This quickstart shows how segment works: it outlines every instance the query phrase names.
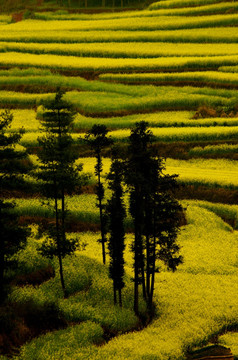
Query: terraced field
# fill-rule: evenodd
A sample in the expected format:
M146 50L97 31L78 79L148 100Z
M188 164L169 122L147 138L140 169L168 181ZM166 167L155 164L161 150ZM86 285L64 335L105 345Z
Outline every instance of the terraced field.
M77 112L74 122L73 136L85 172L92 174L84 193L66 198L74 224L78 222L77 230L98 230L99 216L95 203L95 195L89 192L95 183L93 159L83 140L85 134L94 123L106 124L111 138L125 146L131 129L136 122L146 120L154 135L154 146L165 159L166 173L179 175L180 188L177 194L186 209L188 225L182 228L179 239L185 261L175 276L162 267L157 281L156 300L158 311L152 324L142 331L120 336L105 344L102 339L103 328L123 333L136 326L137 322L128 303L131 296L131 253L127 251L126 307L122 312L113 310L111 298L107 299L110 284L104 268L99 267L97 233L81 232L80 236L89 244L85 253L74 260L79 265L83 291L65 301L61 296L59 303L70 322L83 321L77 327L43 336L25 345L16 359L87 359L180 360L185 359L189 350L209 342L212 335L221 333L224 329L237 325L237 257L237 231L238 151L238 2L214 0L164 0L151 4L146 10L92 14L35 13L35 18L11 24L9 15L0 14L0 109L10 108L15 116L10 132L22 126L26 129L20 144L27 148L33 163L37 161L39 126L45 100L52 99L58 86L66 91L65 98L73 105ZM42 205L42 201L34 191L34 179L28 176L27 181L33 192L22 189L16 199L7 193L8 197L16 201L18 214L30 221L52 217L52 212ZM43 299L47 296L54 297L52 289L57 289L57 279L35 289L31 287L14 289L13 299ZM89 297L88 288L94 297L100 289L103 311ZM93 280L91 264L103 278L102 285ZM107 152L103 161L104 179L111 163ZM220 339L223 344L233 344L235 338L225 335ZM72 344L61 351L58 347L59 342ZM126 218L126 229L131 230L131 218ZM68 259L67 274L73 271ZM131 236L128 232L128 245Z

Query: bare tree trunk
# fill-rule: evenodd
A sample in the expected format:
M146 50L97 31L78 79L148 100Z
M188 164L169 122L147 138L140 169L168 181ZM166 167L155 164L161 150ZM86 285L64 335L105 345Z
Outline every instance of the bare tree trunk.
M154 291L155 273L156 252L156 217L155 208L155 204L154 202L153 220L153 249L152 266L152 271L150 289L149 299L149 303L148 304L150 309L152 309L153 295Z
M146 290L147 296L149 299L150 291L150 247L149 240L149 236L147 233L146 238Z
M143 298L146 300L147 299L146 288L145 275L144 266L143 264L141 271L142 282Z
M153 258L152 269L151 284L150 288L149 303L149 308L152 309L153 296L154 290L155 274L155 269L156 253L156 238L154 235L153 248Z
M137 316L138 314L138 262L137 245L137 240L135 240L135 253L134 270L134 311Z
M117 304L117 297L116 290L115 281L113 281L113 285L114 299L114 305Z
M134 250L134 311L137 316L139 312L138 309L138 304L139 300L138 295L139 275L139 271L138 246L139 241L138 226L137 219L135 219L135 231Z
M57 249L58 255L60 276L61 284L64 296L65 298L66 296L66 292L64 279L63 274L62 258L61 251L61 244L60 231L59 218L58 203L57 198L57 194L56 181L55 184L55 204L56 222L56 235Z
M102 250L103 260L103 264L107 263L106 262L105 241L106 242L105 236L105 232L103 216L102 205L102 198L100 194L98 196L99 206L100 216L101 232ZM101 186L101 182L100 171L98 171L98 182L99 190ZM101 161L100 155L98 155L97 158L98 163L102 162Z

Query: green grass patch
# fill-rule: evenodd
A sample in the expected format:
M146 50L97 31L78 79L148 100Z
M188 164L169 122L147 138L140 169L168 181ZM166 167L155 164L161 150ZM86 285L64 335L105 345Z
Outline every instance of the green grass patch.
M7 15L1 14L0 15L0 25L2 23L7 24L11 22L11 16L6 14Z
M156 141L172 142L177 141L182 141L186 142L195 141L207 141L226 140L237 139L237 127L215 126L217 127L185 127L181 128L177 127L177 128L153 128L153 134L155 137ZM127 142L128 137L131 132L128 130L116 130L110 133L110 134L115 141Z
M199 156L201 157L209 155L212 156L224 156L232 154L237 154L238 149L238 145L234 144L223 144L219 145L208 145L203 147L199 146L197 146L189 150L189 155L194 156Z
M187 111L163 111L149 114L138 114L119 117L97 118L84 116L78 113L74 120L74 132L84 132L90 129L96 123L105 125L109 130L124 129L128 129L134 126L137 121L148 121L150 128L167 128L176 127L180 128L185 127L209 127L224 126L231 127L238 126L238 118L215 118L193 119L192 120L193 112ZM29 109L15 109L11 110L14 117L11 128L8 131L13 132L22 127L24 127L25 131L31 133L38 133L40 126L40 120L43 114L43 110L42 106L38 106L37 111ZM191 150L191 154L199 153L199 151L206 153L213 152L225 151L226 147L228 152L234 152L236 148L233 146L221 145L219 146L207 146L205 149L195 148ZM76 133L73 137L77 137ZM31 139L34 140L35 136Z
M238 73L238 66L222 66L221 68L220 66L218 70L223 72L234 73L232 74Z
M206 84L206 86L212 85L223 86L238 86L238 74L226 72L204 71L199 72L192 72L170 73L161 73L121 74L104 74L100 75L100 79L110 81L114 81L125 83L141 84L145 83L154 84L158 85L167 83L172 84L178 83L178 85L189 83L199 84L200 86Z
M230 205L218 203L214 203L206 201L200 201L202 200L197 201L191 200L186 200L185 202L190 206L191 204L191 206L195 205L213 212L214 213L228 223L236 230L238 229L238 206L236 205Z
M3 77L1 76L7 77L5 76L12 77L16 77L21 76L19 77L32 76L47 76L52 75L51 71L46 69L34 68L27 68L23 69L17 68L11 68L7 70L0 70L0 76Z
M118 92L92 91L72 91L65 94L65 99L71 103L75 109L80 111L81 114L88 116L109 117L121 115L127 115L131 113L148 113L153 111L176 110L196 110L200 105L223 106L234 106L237 102L237 95L235 91L204 88L200 88L185 87L181 88L177 87L140 87L136 88L131 86L121 88L114 85ZM8 91L0 91L0 102L1 106L16 107L20 108L33 107L44 103L45 101L53 98L54 94L26 94ZM134 89L137 96L130 95ZM144 95L147 89L147 95Z
M48 358L61 359L59 358L69 359L76 358L76 357L80 358L84 357L85 349L86 347L88 353L90 347L93 354L93 344L100 344L103 340L103 330L100 325L95 323L91 321L87 321L80 324L76 325L70 327L65 330L59 330L39 337L35 340L28 344L23 347L20 354L19 359L30 360L34 358L41 360Z
M236 161L231 160L219 159L201 159L181 160L177 160L167 159L166 164L166 171L170 174L174 174L174 173L179 175L178 181L183 184L192 184L198 186L208 186L211 188L224 188L233 190L234 189L238 189L238 182L237 180L238 176L237 165Z

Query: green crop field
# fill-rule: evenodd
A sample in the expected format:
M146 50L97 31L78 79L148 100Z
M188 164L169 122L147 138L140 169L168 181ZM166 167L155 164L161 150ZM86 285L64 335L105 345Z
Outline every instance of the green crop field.
M98 359L142 359L146 357L150 359L167 359L172 356L176 359L185 358L186 349L191 346L205 344L212 334L219 332L221 328L236 322L237 317L236 294L237 290L236 237L231 228L212 212L202 208L199 203L190 202L187 206L188 225L182 229L179 239L186 262L176 274L171 274L162 269L157 277L156 286L156 301L159 311L152 324L140 332L129 333L115 338L104 345L98 347L97 343L101 343L102 332L101 327L116 327L123 332L136 321L126 304L123 311L116 309L117 315L110 305L112 299L110 293L110 285L105 271L99 263L99 245L96 241L98 234L85 233L81 235L81 239L88 243L86 250L75 258L73 263L66 260L66 273L70 275L69 286L74 287L80 282L83 289L94 276L89 289L86 294L82 291L66 300L60 299L60 305L65 315L73 321L81 320L81 325L75 325L65 330L56 331L42 336L30 342L22 347L20 354L16 359L48 358L55 359L81 359L85 358ZM55 293L51 290L59 287L58 278L45 283L38 288L30 287L16 288L12 295L13 299L21 302L31 299L43 303L46 298L53 298ZM124 296L126 303L131 295L131 285L129 278L131 271L131 257L129 251L126 255L128 278L127 288ZM36 256L32 239L24 256L31 251L32 257ZM95 269L100 275L100 281L95 275ZM129 234L127 240L128 245L131 239ZM101 306L97 306L97 301L101 301ZM74 266L78 267L76 276ZM173 296L169 295L173 288ZM224 343L223 336L220 341ZM117 317L118 323L114 322Z
M50 43L0 42L0 48L2 52L10 51L14 52L18 52L38 54L44 53L45 54L69 55L85 57L134 58L146 58L167 57L174 56L178 57L187 56L213 56L236 55L238 52L236 43L232 44L220 43L212 43L207 46L207 44L179 43L178 42L175 48L174 43L152 42L128 42L90 43L69 43L65 44L59 43Z
M208 85L213 86L238 86L238 75L236 74L221 72L222 73L217 72L207 71L201 71L199 72L165 73L131 74L107 74L101 75L101 79L109 81L116 81L126 83L130 83L137 84L144 83L157 84L157 85L169 83L170 84L186 84L190 83L195 84L199 83Z
M78 155L77 164L83 164L83 188L66 195L65 203L69 212L66 224L69 237L79 240L82 245L75 255L64 259L65 273L69 297L63 298L56 260L43 258L36 250L43 240L37 225L51 224L54 217L53 201L47 204L38 190L39 181L31 174L25 175L26 186L1 189L1 196L16 204L15 211L19 216L20 223L27 223L31 229L26 248L17 255L21 265L14 271L15 277L36 276L49 266L56 275L37 285L14 285L8 301L23 310L31 304L40 307L56 306L66 324L36 335L27 333L25 325L21 325L21 335L13 335L20 341L13 354L0 356L4 360L89 360L189 360L191 351L216 343L230 348L236 360L238 356L237 340L238 324L237 294L238 290L238 250L237 241L238 219L238 26L238 1L212 0L164 0L139 6L134 10L116 11L107 4L105 9L70 9L76 1L67 1L67 9L46 0L34 7L34 0L15 22L11 13L2 13L1 6L6 0L0 0L0 113L8 108L13 115L13 122L7 132L12 135L18 128L24 128L24 133L17 148L27 150L28 161L37 167L39 163L38 155L40 151L38 137L42 135L41 126L45 103L53 98L58 87L65 91L64 97L72 106L75 112L72 128L73 145ZM142 119L153 133L152 149L164 158L165 174L177 174L179 186L176 195L183 207L185 217L178 236L178 241L184 261L175 273L170 273L162 263L157 263L154 316L150 323L146 323L146 305L140 292L140 319L133 313L133 255L131 249L133 234L133 223L128 210L128 195L125 195L126 215L125 286L123 293L123 308L113 305L112 281L108 276L108 264L102 265L99 238L100 217L95 192L97 178L94 173L96 161L90 148L85 142L85 134L95 124L103 124L109 129L109 135L122 150L126 148L131 129ZM106 177L111 163L111 152L109 147L103 151L102 174L106 200L111 194ZM0 306L0 324L5 319ZM0 349L4 343L0 333Z

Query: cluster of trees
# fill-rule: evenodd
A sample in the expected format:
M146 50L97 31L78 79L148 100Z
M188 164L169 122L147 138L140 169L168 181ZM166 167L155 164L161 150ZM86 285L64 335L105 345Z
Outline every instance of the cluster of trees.
M91 147L96 157L95 174L97 178L96 195L100 216L102 253L103 263L106 264L106 242L108 242L109 266L109 274L113 281L114 302L122 305L122 290L124 286L124 265L125 231L124 222L126 214L126 209L124 198L125 190L129 195L129 211L133 220L134 228L134 239L131 245L134 261L134 313L139 314L139 286L150 310L152 309L155 278L155 274L158 270L157 261L161 259L173 272L182 261L176 241L182 209L178 202L174 197L174 190L176 186L176 176L163 175L164 167L162 159L155 154L152 147L153 135L147 127L148 123L142 121L136 124L129 138L129 145L127 151L120 151L119 147L113 146L105 125L94 125L84 139ZM65 195L79 190L81 183L81 177L82 165L74 165L78 155L73 146L73 140L70 134L75 113L70 104L63 100L63 93L59 88L54 99L46 103L41 126L44 135L38 138L40 149L38 155L41 165L33 171L42 184L41 193L48 199L53 199L53 205L55 220L45 230L45 239L39 250L45 256L51 258L55 256L58 258L61 283L64 296L67 297L67 288L64 281L63 263L62 259L67 255L72 254L79 246L79 239L72 239L66 234L65 222L69 212L65 200ZM17 225L17 218L11 210L13 205L2 199L0 205L0 300L3 301L5 296L4 271L9 267L8 260L26 243L27 229ZM12 120L12 115L7 111L1 115L0 128L0 154L1 160L0 175L0 182L7 181L14 175L17 181L26 170L21 159L25 158L26 153L17 151L14 146L21 137L21 133L6 136L6 130ZM107 177L111 196L106 203L102 175L102 150L109 145L112 149L112 161L110 171Z
M119 7L123 8L123 6L128 6L131 4L135 6L136 4L143 3L143 1L137 0L138 1L130 0L57 0L57 4L60 6L76 7L83 7L87 8L88 7L100 7L104 8L106 7L110 7L114 8L115 7ZM46 5L47 1L45 0Z
M60 8L64 7L71 8L81 8L85 7L86 8L91 7L97 8L101 7L104 8L106 7L111 8L129 6L131 5L134 6L144 2L139 1L129 0L55 0L55 2ZM36 0L33 3L32 0L0 0L0 9L3 11L19 11L28 8L32 8L35 6L37 11L37 5L43 5L46 7L52 7L52 1L42 0Z

